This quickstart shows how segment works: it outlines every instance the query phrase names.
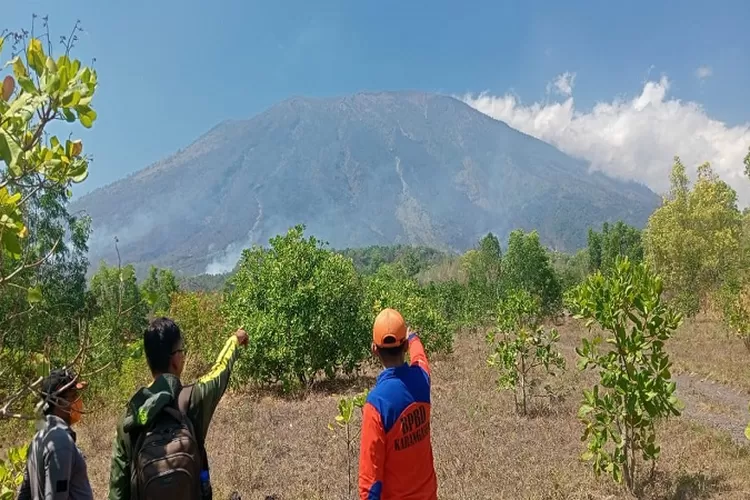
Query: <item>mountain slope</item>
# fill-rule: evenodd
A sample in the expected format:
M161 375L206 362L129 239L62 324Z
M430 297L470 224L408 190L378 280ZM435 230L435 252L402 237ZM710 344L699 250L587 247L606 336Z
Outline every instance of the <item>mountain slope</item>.
M122 261L167 266L184 273L215 272L232 268L241 248L254 243L265 244L272 236L297 223L306 223L309 232L338 248L397 243L416 244L463 251L489 230L504 238L512 228L538 229L544 242L560 250L584 246L587 227L618 218L641 227L659 201L657 196L642 185L615 180L600 173L589 173L586 163L569 157L548 144L521 133L451 97L413 92L359 93L338 99L289 99L248 120L223 122L177 154L76 201L74 209L85 209L94 219L91 260L115 260L113 237L118 236Z

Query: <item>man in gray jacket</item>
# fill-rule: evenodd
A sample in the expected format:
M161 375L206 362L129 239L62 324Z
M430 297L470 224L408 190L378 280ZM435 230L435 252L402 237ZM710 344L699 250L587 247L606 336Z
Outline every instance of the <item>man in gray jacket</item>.
M83 410L81 392L86 386L70 369L53 370L42 382L41 388L44 420L40 422L42 426L32 440L28 453L24 480L18 493L18 500L93 500L93 494L90 486L85 459L76 444L76 435L70 427L79 421Z

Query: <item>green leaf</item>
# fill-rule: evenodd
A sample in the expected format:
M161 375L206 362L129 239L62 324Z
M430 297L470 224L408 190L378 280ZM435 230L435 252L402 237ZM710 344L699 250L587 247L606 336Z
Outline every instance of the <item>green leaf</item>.
M45 58L41 40L33 38L29 41L29 45L27 49L27 60L29 65L35 72L39 76L41 76L45 67Z
M81 102L81 95L79 91L74 91L65 94L62 98L61 102L64 107L73 107L79 105Z
M745 434L746 439L750 440L750 424L745 428L744 432L744 436Z
M5 252L13 259L19 259L22 254L22 249L18 235L12 232L3 231L0 235L1 239L0 242L4 248Z
M87 128L91 128L93 124L97 117L96 112L88 106L82 106L80 105L75 107L78 114L78 117L82 125Z
M15 77L18 79L22 77L28 77L28 73L26 68L21 58L17 56L8 63L12 65Z
M43 298L41 289L37 284L37 286L29 288L27 292L27 301L31 304L40 302Z
M63 107L62 112L66 121L71 123L76 121L76 117L74 113L69 109L68 108L64 108Z
M33 81L29 77L25 76L18 76L18 82L22 89L27 92L34 95L38 95L38 90Z
M0 160L4 161L8 166L13 175L19 175L20 173L16 168L18 157L21 152L21 147L5 129L0 128Z
M58 72L57 71L57 66L55 62L52 58L48 56L46 60L46 68L49 72L54 73Z

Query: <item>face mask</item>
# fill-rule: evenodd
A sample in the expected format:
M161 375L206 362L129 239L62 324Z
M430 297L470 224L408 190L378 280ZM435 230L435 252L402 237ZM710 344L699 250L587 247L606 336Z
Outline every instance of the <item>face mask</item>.
M77 423L81 420L83 409L83 402L81 398L78 398L75 402L71 403L70 408L70 424L72 425Z

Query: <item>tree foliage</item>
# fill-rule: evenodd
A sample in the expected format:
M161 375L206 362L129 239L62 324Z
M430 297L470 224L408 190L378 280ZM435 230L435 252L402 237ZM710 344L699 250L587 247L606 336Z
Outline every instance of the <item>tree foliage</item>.
M493 352L487 362L498 370L498 388L513 390L516 411L523 415L528 415L528 398L534 396L541 379L534 377L535 371L541 368L545 375L555 375L555 369L563 370L566 362L555 345L559 340L559 334L553 329L548 331L541 325L542 311L539 299L522 290L511 291L498 305L498 326L496 331L491 331L486 338ZM551 390L546 385L547 395L551 394Z
M562 303L562 288L550 261L549 254L540 242L538 233L534 231L526 234L519 229L510 233L507 251L503 259L503 282L507 290L522 290L540 299L541 310L544 315L552 315L560 310Z
M468 299L467 306L469 307L467 319L474 324L479 324L492 318L495 311L495 307L502 294L502 256L500 242L494 234L489 233L480 240L476 249L469 250L462 258L462 264L467 277Z
M48 126L54 122L64 121L70 123L78 122L89 129L97 116L91 105L97 85L97 76L94 70L69 57L70 42L65 53L56 59L52 57L50 43L47 52L40 38L28 38L23 31L21 34L4 34L0 38L0 56L4 46L12 43L15 54L5 66L8 70L2 81L0 96L0 262L11 262L10 270L0 267L0 285L9 285L25 269L38 266L52 256L55 246L45 255L39 256L34 248L24 247L23 242L30 237L29 216L31 201L36 194L50 191L71 196L67 186L83 181L87 177L89 160L83 153L83 144L79 139L61 141L57 136L45 134ZM39 292L29 292L29 298L36 300Z
M618 221L612 226L605 222L600 233L590 228L588 234L588 247L590 270L595 271L600 270L606 273L613 267L618 257L627 256L631 262L636 263L643 261L643 249L641 239L641 231L636 228L626 224L622 221Z
M97 117L90 105L97 87L96 71L70 56L80 26L76 24L71 37L62 37L64 54L54 58L46 17L42 26L47 32L41 37L30 37L28 32L0 33L0 57L10 56L0 73L0 375L4 382L0 388L0 417L21 414L8 409L9 397L23 407L33 392L31 380L53 365L60 366L88 343L87 323L91 303L85 289L86 247L90 226L87 218L70 215L67 209L71 185L83 181L87 175L90 158L83 154L83 141L70 137L63 141L49 130L65 132L61 122L78 123L89 129ZM88 355L74 358L83 366L92 358Z
M624 479L630 491L634 488L639 457L646 461L656 460L661 452L656 440L655 424L661 418L680 414L670 371L671 363L664 346L681 322L681 316L662 301L662 280L643 263L635 264L624 257L619 259L607 275L597 272L571 294L569 306L577 318L584 319L589 328L595 324L602 330L590 340L583 339L582 346L576 349L579 359L578 366L581 371L591 367L599 373L600 381L590 390L585 390L583 403L579 411L579 417L585 425L583 440L587 441L587 449L582 458L592 461L596 475L606 472L618 482ZM612 347L602 349L603 342Z
M244 251L236 274L232 279L233 290L227 291L224 307L228 325L246 328L251 340L237 373L264 382L282 381L287 387L300 383L309 385L321 371L331 378L338 369L347 373L355 370L367 355L369 342L367 317L362 308L364 301L362 284L350 260L325 248L313 237L303 238L304 226L295 226L284 235L273 238L267 250L257 247Z
M178 291L177 281L172 271L168 269L159 269L154 266L151 266L147 277L141 285L141 294L148 305L150 316L157 316L164 315L170 308L172 295Z
M172 318L179 326L183 334L188 350L184 378L189 380L206 373L210 368L230 332L222 312L223 302L223 297L220 293L192 292L177 292L172 295L168 316Z
M685 314L692 315L700 311L701 301L717 290L726 276L736 268L739 251L742 221L735 191L715 174L708 163L699 166L697 180L691 189L684 167L677 157L671 175L671 189L662 206L653 213L649 220L644 239L646 257L652 269L663 277L666 288L675 297L677 306Z
M7 449L7 458L4 459L0 458L0 500L13 500L23 480L23 476L26 465L26 461L28 452L28 444L20 447Z
M382 265L398 263L403 266L404 270L409 277L414 277L421 271L441 261L447 254L432 248L419 246L397 245L384 246L376 245L363 248L345 249L338 252L352 260L356 270L360 273L366 275L373 275Z
M420 287L416 280L408 277L399 266L391 265L385 265L380 268L378 272L367 280L367 298L368 318L370 326L377 315L382 309L390 307L399 311L411 328L419 332L420 337L428 352L451 352L453 347L453 333L451 325L442 312L440 308L438 295L431 296L428 291ZM447 308L447 303L442 305Z
M586 250L579 250L574 254L570 254L559 252L550 252L550 261L559 281L562 290L567 291L580 284L585 280L589 273L589 252Z

